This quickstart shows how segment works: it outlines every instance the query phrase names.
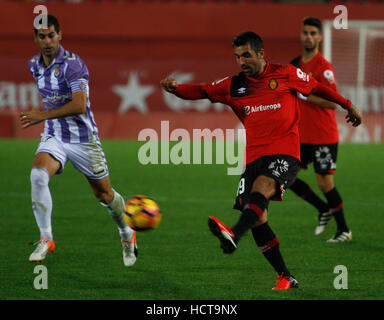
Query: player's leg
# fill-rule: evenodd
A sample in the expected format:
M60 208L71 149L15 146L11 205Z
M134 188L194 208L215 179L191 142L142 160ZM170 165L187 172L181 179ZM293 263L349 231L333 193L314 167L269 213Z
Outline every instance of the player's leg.
M236 243L239 241L246 231L260 224L266 223L267 219L266 211L269 199L275 194L276 188L276 182L273 178L262 175L259 175L255 180L252 185L251 191L247 198L242 210L242 214L239 220L235 226L231 228L234 234L234 238Z
M49 154L45 152L41 152L35 156L30 176L31 186L31 192L32 206L35 219L40 231L40 240L37 244L36 248L30 256L28 261L41 261L45 259L47 253L53 251L55 247L53 239L51 222L52 206L52 198L48 184L51 177L59 171L61 167L61 163L54 158Z
M64 147L69 159L72 163L74 167L86 176L95 196L102 205L107 208L110 215L116 224L119 232L123 247L123 261L126 266L132 266L136 261L137 255L136 232L127 225L123 218L125 200L119 193L112 188L109 177L109 173L106 159L99 139L89 143L73 144L66 144Z
M348 227L346 221L344 214L343 207L343 201L334 183L333 174L327 174L323 175L321 174L317 174L317 182L320 189L323 193L328 202L328 206L331 208L330 212L334 217L337 225L337 229L336 233L333 238L329 239L328 242L339 242L350 241L352 238L352 233Z
M210 226L211 230L220 240L225 253L232 253L236 248L238 242L247 230L251 229L256 243L266 258L279 275L278 283L275 289L285 289L298 287L298 282L291 275L285 264L279 248L279 241L269 225L267 219L267 213L268 203L270 199L282 199L282 194L288 183L296 176L298 168L298 160L291 157L283 156L271 156L257 161L248 166L240 181L237 200L234 208L243 210L241 216L235 226L231 228L221 224L218 220L214 221L210 220ZM224 238L231 238L234 244L231 250L231 242ZM251 189L246 181L252 179ZM216 234L213 230L216 224ZM242 196L239 200L239 192ZM256 179L252 178L256 175Z
M261 175L255 181L252 190L251 196L248 204L248 208L245 208L243 215L247 214L252 215L254 219L257 215L257 220L253 221L251 229L254 240L259 249L267 260L275 270L279 276L279 280L283 279L288 280L289 287L297 287L298 285L297 281L292 277L286 265L279 248L279 240L271 228L267 220L267 206L263 204L270 199L274 198L279 191L280 193L280 184L273 178ZM265 208L262 214L260 216L258 213L264 206ZM261 200L261 195L264 197Z
M34 159L30 175L31 185L31 189L32 205L35 217L41 233L41 237L47 238L51 241L53 240L51 224L52 198L48 184L51 177L59 170L61 166L60 162L55 159L48 153L38 153Z
M112 188L109 177L107 176L101 179L92 179L88 178L88 180L95 196L100 203L107 208L110 215L116 224L119 232L123 247L123 260L125 265L129 267L135 264L138 252L137 250L136 233L133 229L129 227L123 218L125 202L124 198L116 191Z
M327 200L330 211L334 217L337 225L337 231L334 237L328 240L330 242L342 242L352 240L352 234L347 225L345 220L343 208L343 201L338 191L335 186L333 176L336 171L336 165L338 149L338 144L337 144L316 145L314 152L315 161L314 162L314 168L316 173L318 186Z
M318 210L319 214L326 213L330 210L329 209L327 203L317 196L317 195L307 183L299 178L296 177L294 181L290 186L289 188L298 196L313 206Z
M275 156L266 157L260 171L263 174L255 180L249 200L250 202L249 209L254 209L254 214L258 216L258 220L251 229L256 244L261 252L277 273L278 277L277 284L273 289L281 289L298 288L298 281L292 276L286 265L280 250L279 241L269 224L267 220L267 206L261 217L257 214L258 208L262 202L253 197L258 193L262 194L267 201L272 200L281 200L285 189L287 186L297 174L298 168L298 160L292 157L279 155Z
M116 224L118 228L120 236L122 240L127 241L131 240L133 234L133 230L129 227L123 218L125 202L124 198L116 191L112 189L109 177L108 176L104 178L99 180L95 180L88 178L88 180L92 188L94 194L97 199L102 205L106 207L110 215Z
M215 217L210 217L209 222L209 226L213 234L218 237L221 243L221 247L226 255L234 252L237 247L237 244L241 238L246 232L257 224L266 222L267 218L266 214L267 210L266 210L268 203L267 196L268 198L275 193L275 182L272 178L260 175L253 181L248 182L247 191L242 193L241 201L242 203L239 208L243 212L234 227L230 228L226 226ZM247 175L250 181L253 178L245 172L245 173L239 183L245 182ZM237 199L238 202L239 197Z
M276 285L273 289L283 289L296 288L299 286L298 282L291 274L286 265L280 250L279 245L279 241L277 237L269 225L268 220L263 223L260 221L251 229L254 240L260 251L264 256L277 273L278 279Z
M318 212L318 217L319 221L318 225L315 230L315 234L317 235L323 232L332 216L328 204L319 197L306 182L297 177L293 181L289 187L295 194L316 208ZM314 159L314 145L310 144L300 144L301 162L301 168L307 169L309 165Z

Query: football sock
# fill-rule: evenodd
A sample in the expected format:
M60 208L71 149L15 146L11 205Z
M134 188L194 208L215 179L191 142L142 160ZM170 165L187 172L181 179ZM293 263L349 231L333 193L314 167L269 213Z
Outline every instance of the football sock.
M294 193L312 205L321 213L328 212L329 208L326 202L325 202L316 195L308 184L301 180L297 178L293 184L289 187Z
M52 241L53 239L51 224L52 200L51 194L48 186L50 178L48 173L46 169L38 167L33 167L31 171L30 177L31 185L31 192L32 206L35 218L40 231L40 236L45 239Z
M104 206L106 206L109 213L112 218L115 222L118 228L121 239L125 241L130 241L133 234L133 229L130 228L127 224L123 218L123 215L125 203L124 199L119 193L114 190L114 197L112 201L110 203L106 204L100 203Z
M324 194L328 202L329 207L332 209L333 213L337 226L338 231L349 231L349 229L347 226L344 215L343 208L343 202L341 197L336 188L336 187Z
M267 222L251 229L252 231L253 237L259 249L265 257L273 267L278 275L290 276L290 273L286 266L280 251L279 246L279 241Z
M268 205L268 200L262 194L258 192L254 192L249 195L248 203L245 204L242 213L239 220L235 226L231 228L235 236L235 242L237 242L246 231L254 226L259 219L263 214Z

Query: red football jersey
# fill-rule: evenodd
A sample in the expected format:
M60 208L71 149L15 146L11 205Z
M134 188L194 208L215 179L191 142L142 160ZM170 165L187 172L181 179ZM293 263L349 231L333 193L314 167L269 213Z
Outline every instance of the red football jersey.
M300 110L301 114L299 125L300 141L302 143L315 144L330 144L337 143L339 140L338 130L334 110L319 107L304 100L299 99ZM304 64L301 58L298 66L300 69L314 78L321 83L337 91L333 67L319 52L313 59Z
M300 160L300 151L298 126L299 118L299 112L298 99L296 95L297 91L308 96L316 85L317 81L292 65L284 66L277 64L267 63L265 71L256 78L246 76L244 73L217 81L202 87L210 101L223 103L230 106L244 125L246 132L247 145L246 150L246 163L249 163L264 155L284 154L292 156Z

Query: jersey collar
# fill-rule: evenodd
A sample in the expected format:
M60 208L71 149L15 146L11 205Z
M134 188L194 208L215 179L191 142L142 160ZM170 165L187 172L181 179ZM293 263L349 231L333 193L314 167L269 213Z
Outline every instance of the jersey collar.
M54 64L61 63L65 60L64 59L65 52L64 48L60 45L58 53L54 60L52 62L49 66L45 66L43 62L43 58L41 52L39 55L39 64L43 66L44 68L48 68L54 65Z
M264 76L264 75L268 73L270 68L270 64L269 61L266 61L266 66L263 72L257 76L256 77L252 77L248 76L246 77L252 80L258 80Z
M309 64L315 62L319 59L320 59L322 55L321 56L320 50L312 59L306 62L303 62L303 57L301 57L301 59L300 64L304 65Z

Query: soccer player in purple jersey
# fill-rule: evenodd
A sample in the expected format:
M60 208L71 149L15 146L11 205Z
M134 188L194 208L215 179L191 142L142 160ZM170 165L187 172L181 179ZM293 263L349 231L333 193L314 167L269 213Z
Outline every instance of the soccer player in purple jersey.
M41 52L30 60L28 66L37 84L44 106L44 110L34 109L20 114L20 120L23 128L45 121L44 131L34 159L30 177L31 183L32 208L40 231L40 240L36 248L30 256L29 261L34 262L44 260L47 254L55 249L55 243L53 237L51 223L52 199L48 185L51 177L62 172L67 161L71 161L74 167L86 176L97 200L106 208L118 227L123 248L123 260L125 266L130 267L136 262L137 255L136 232L127 225L123 218L125 199L111 187L107 164L98 135L98 131L90 106L88 82L89 78L88 69L79 56L64 49L60 44L62 35L58 21L54 16L48 15L48 29L40 28L34 30L35 40Z

